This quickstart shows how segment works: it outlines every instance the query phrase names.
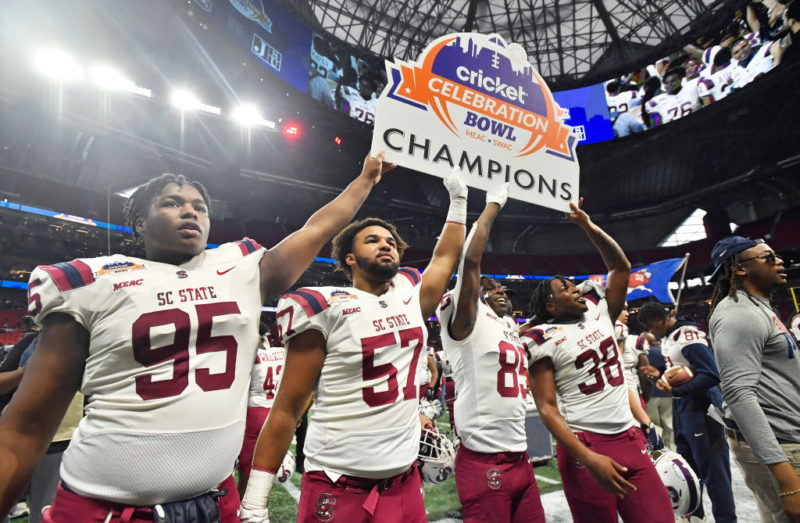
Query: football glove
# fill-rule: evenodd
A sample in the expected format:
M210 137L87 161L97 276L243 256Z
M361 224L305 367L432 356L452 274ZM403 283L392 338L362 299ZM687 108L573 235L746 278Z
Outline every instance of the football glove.
M646 437L647 441L647 448L650 453L664 448L664 443L663 439L656 429L655 425L651 421L650 425L640 425Z
M269 523L268 508L260 509L249 509L242 506L240 513L240 521L243 523Z
M502 209L506 202L508 197L509 189L509 183L507 182L499 187L495 187L492 191L487 192L486 203L496 203Z

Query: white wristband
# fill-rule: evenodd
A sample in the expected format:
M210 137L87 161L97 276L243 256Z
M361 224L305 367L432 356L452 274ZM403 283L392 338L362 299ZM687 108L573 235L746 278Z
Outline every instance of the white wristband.
M451 199L446 221L466 225L467 209L467 198L456 197Z
M252 510L266 509L270 493L276 477L276 474L255 468L251 470L245 493L242 499L242 506Z

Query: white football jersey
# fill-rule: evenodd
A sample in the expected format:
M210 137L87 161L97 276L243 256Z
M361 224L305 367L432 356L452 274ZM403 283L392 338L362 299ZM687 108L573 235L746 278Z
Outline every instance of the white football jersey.
M500 318L482 300L478 300L477 316L472 332L464 340L456 341L450 335L448 329L455 307L454 294L446 294L437 312L442 326L441 333L442 344L448 359L451 363L455 385L454 418L462 443L470 450L481 453L516 452L526 451L527 445L525 427L527 386L526 379L527 359L518 334L518 329L513 319L507 316Z
M30 311L40 323L49 313L68 313L91 334L81 389L87 400L86 410L61 461L61 477L68 486L81 495L132 505L151 505L190 498L212 489L230 475L243 440L247 392L258 340L258 327L261 310L259 262L264 251L257 243L248 239L205 251L179 266L119 255L77 260L34 269L29 282Z
M641 389L638 371L639 355L647 355L649 352L649 344L643 336L627 335L624 340L623 349L623 365L625 372L625 377L629 388L637 395L641 393Z
M746 68L748 73L754 78L766 73L773 69L776 66L775 61L771 51L774 45L781 46L779 41L764 43L757 49L754 55L747 64Z
M359 91L353 87L346 85L341 85L341 96L347 104L349 116L370 125L374 123L377 106L377 101L372 99L366 100L362 97ZM335 98L335 89L333 89L332 94Z
M248 407L252 407L271 408L278 390L282 371L285 360L285 352L283 347L271 347L264 349L258 349L255 359L255 364L252 372L249 392Z
M697 87L697 95L701 98L707 99L711 102L719 101L727 96L732 92L750 83L753 79L752 75L744 68L732 62L727 67L720 69L712 68L710 74L700 77Z
M386 293L379 296L353 288L326 287L304 288L284 295L278 304L277 320L285 343L291 351L291 338L306 330L318 330L326 339L326 358L314 392L314 407L311 411L305 444L306 470L324 470L334 482L342 474L375 479L391 477L407 470L417 458L421 426L418 413L417 367L425 356L427 329L420 307L421 276L416 269L401 268Z
M665 93L658 95L648 102L648 112L657 112L660 116L660 124L664 124L684 117L699 109L701 105L697 92L697 78L689 81L684 80L681 90L676 94Z
M675 366L691 366L690 362L686 359L682 352L683 348L689 345L700 343L707 346L706 334L694 325L683 325L663 338L661 345L661 350L665 360L667 370Z
M430 369L428 367L428 358L429 356L433 357L433 353L434 351L432 346L429 346L421 353L417 371L416 382L418 386L421 386L429 384L432 377Z
M626 90L612 96L607 90L605 93L608 107L610 112L616 111L620 113L627 112L637 105L641 103L640 95L634 90Z
M613 322L609 315L603 287L595 282L586 281L582 285L589 308L580 319L566 323L546 323L533 328L521 335L531 363L543 358L551 358L555 369L555 381L561 413L572 431L586 431L604 434L616 434L626 430L635 424L632 414Z
M800 313L798 313L790 320L789 325L789 329L794 336L796 340L800 341Z

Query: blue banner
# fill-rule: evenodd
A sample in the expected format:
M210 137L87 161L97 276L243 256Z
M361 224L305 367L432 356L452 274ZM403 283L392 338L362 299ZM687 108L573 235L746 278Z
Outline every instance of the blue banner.
M675 303L668 287L669 282L684 260L683 258L673 258L636 268L631 270L629 282L627 299L631 301L650 297L654 297L662 303ZM592 275L589 279L605 285L606 275Z
M311 49L312 31L305 25L272 0L194 0L194 4L201 9L198 14L218 30L224 32L262 66L305 94L308 88L308 66Z
M604 85L601 83L593 85L570 90L553 92L556 101L561 108L569 110L569 115L564 122L573 128L573 134L579 138L578 145L582 145L614 139L614 134L606 100Z

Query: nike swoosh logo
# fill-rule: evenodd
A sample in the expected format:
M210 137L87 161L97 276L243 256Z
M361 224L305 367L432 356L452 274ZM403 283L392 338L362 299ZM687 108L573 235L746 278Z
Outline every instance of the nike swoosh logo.
M232 267L224 271L220 271L218 268L216 272L217 274L218 275L223 275L227 273L235 268L235 266Z
M407 300L403 300L404 305L408 305L412 299L412 297L411 297Z
M699 437L703 435L705 433L694 433L694 437Z
M647 449L642 449L641 452L643 454L647 454L648 450L647 452Z
M595 319L597 322L600 318L600 315L598 315Z

